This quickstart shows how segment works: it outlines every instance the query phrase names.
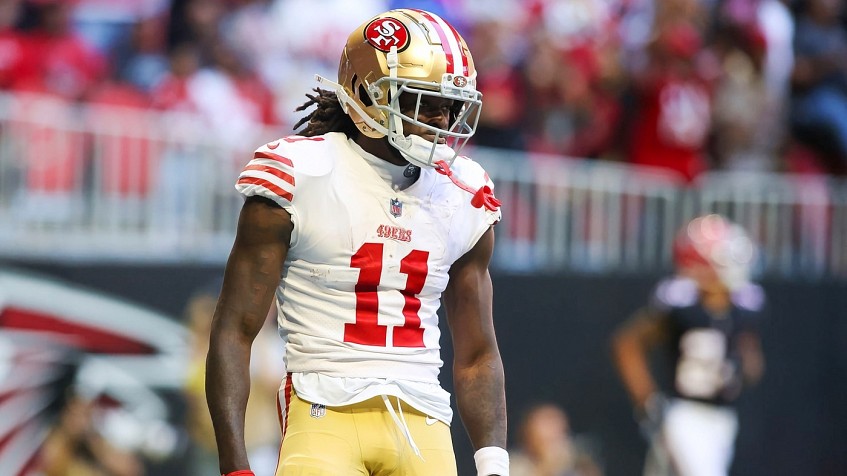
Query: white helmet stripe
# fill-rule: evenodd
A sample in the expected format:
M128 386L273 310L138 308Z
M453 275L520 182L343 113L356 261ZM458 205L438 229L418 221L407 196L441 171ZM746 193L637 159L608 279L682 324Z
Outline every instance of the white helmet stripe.
M468 56L465 50L461 46L461 42L457 40L462 37L451 24L444 22L449 28L457 42L457 46L459 50L462 61L462 70L457 73L465 76L469 76L468 63Z
M437 15L418 9L413 9L429 21L439 37L446 56L448 73L456 75L468 76L468 60L461 47L458 36L453 28Z

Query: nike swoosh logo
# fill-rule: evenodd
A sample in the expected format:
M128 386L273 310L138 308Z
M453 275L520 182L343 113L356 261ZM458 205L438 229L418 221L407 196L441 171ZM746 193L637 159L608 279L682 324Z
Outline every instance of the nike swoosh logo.
M427 416L425 420L426 425L430 426L434 424L439 421L438 419Z

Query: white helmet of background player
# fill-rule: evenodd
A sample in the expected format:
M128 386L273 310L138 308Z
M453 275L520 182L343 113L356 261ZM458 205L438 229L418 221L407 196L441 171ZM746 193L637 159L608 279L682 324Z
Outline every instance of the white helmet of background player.
M715 276L730 290L735 289L749 282L756 255L756 248L744 230L738 225L717 214L711 214L693 219L681 230L674 241L673 252L675 267L680 274L692 276L696 279Z
M418 9L397 9L380 14L358 27L349 37L340 59L337 84L319 77L320 81L334 86L342 107L364 135L373 138L387 137L389 142L408 162L421 166L432 166L441 159L450 165L475 131L481 107L481 93L476 90L476 70L469 50L464 40L452 26L435 14ZM417 120L420 104L428 98L446 98L454 101L448 128L443 129ZM404 135L404 123L414 124L425 129L433 135L433 142L414 135ZM399 98L401 93L415 95L415 109L405 113L400 110Z

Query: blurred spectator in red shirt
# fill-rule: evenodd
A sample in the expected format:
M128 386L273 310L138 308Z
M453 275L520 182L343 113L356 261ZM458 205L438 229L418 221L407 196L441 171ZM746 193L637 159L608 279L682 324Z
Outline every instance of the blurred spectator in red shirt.
M517 43L511 27L508 23L494 19L476 23L472 26L469 40L474 46L474 62L479 73L477 87L485 99L485 105L482 109L477 130L473 138L474 144L490 147L521 150L525 148L523 125L525 102L524 82L520 71L513 62Z
M34 2L36 21L35 28L23 35L21 44L23 53L19 68L11 85L13 89L53 94L69 100L77 100L82 98L104 77L106 61L104 57L72 29L71 15L74 3L70 0L39 0Z
M234 100L248 117L249 121L256 124L269 125L277 124L278 120L275 113L273 93L258 74L246 65L233 49L220 42L213 51L213 59L215 66L215 70L221 74L223 78L233 86Z
M566 66L567 79L559 83L561 96L570 121L570 135L563 143L558 153L577 158L596 158L607 157L614 152L622 113L619 95L620 81L617 58L612 40L590 44L579 45L563 53Z
M166 110L174 110L186 112L198 112L189 91L189 82L198 72L200 65L200 58L199 53L195 45L191 43L183 43L176 46L170 51L169 58L170 69L152 89L151 94L151 101L154 108Z
M0 88L5 89L9 87L13 79L20 74L19 68L23 57L22 33L15 28L17 22L21 13L21 0L0 0Z
M34 220L61 222L78 216L81 210L86 152L86 136L78 130L78 111L68 107L67 101L83 100L104 77L106 62L102 55L87 43L72 29L71 14L75 1L45 0L31 0L25 4L31 13L32 27L21 33L19 40L21 56L15 67L9 86L13 91L38 93L38 95L21 95L13 105L18 121L10 126L11 133L19 142L19 155L24 171L26 187L21 189L18 208L23 215Z
M566 118L565 107L559 93L562 81L574 81L567 73L567 66L563 60L561 51L555 47L547 34L541 30L534 38L528 50L522 69L526 84L526 93L524 130L527 137L527 147L530 151L552 153L561 146L562 140L570 134Z
M712 119L712 81L717 68L708 61L708 53L703 48L702 36L693 24L683 19L667 23L659 29L655 40L649 47L646 67L634 77L635 108L629 145L629 161L635 164L659 167L678 172L687 180L691 181L708 167L705 152Z
M212 65L208 67L201 67L198 49L192 44L182 44L171 52L171 72L152 90L152 103L155 108L168 110L198 113L215 132L215 137L222 145L243 146L246 134L253 133L258 126L278 124L275 112L272 92L254 72L246 68L238 56L222 42L218 42L210 53Z
M530 151L584 158L594 158L608 155L613 148L621 111L619 97L620 62L618 54L617 19L608 2L592 0L567 1L559 0L537 0L529 4L529 23L524 29L531 42L527 50L523 72L527 87L524 124L528 142L527 147Z

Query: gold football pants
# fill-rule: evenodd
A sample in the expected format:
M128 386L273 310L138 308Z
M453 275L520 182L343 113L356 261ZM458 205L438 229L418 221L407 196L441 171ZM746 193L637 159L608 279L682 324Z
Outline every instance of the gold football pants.
M276 476L455 476L457 472L449 425L429 417L394 397L376 397L356 404L338 407L326 407L301 400L294 391L289 377L279 394L280 421L283 435ZM420 457L415 451L415 445L419 449Z

